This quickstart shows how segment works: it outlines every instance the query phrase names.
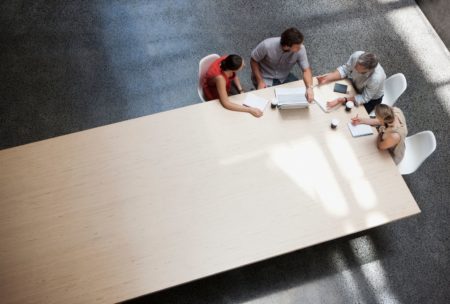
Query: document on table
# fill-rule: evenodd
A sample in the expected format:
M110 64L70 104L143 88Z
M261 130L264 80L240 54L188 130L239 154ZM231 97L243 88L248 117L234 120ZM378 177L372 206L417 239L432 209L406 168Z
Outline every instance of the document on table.
M349 121L348 126L350 131L353 137L357 137L362 136L369 135L373 134L372 126L364 124L354 125L350 122Z
M331 108L329 108L327 107L327 103L328 101L320 97L316 96L315 95L315 100L314 98L315 103L319 105L319 106L324 112L328 113L334 111L340 107L341 105L340 103L335 106Z
M316 104L318 104L321 109L326 113L331 112L337 109L342 105L340 104L336 105L335 107L329 108L327 106L327 102L333 99L331 96L334 96L332 91L330 87L327 85L318 85L314 87L314 100Z
M245 98L243 102L243 105L249 107L257 108L263 112L264 112L268 102L269 101L265 99L250 93L247 93Z
M315 103L319 105L322 110L327 113L337 108L338 107L336 107L329 109L327 107L327 101L321 99L316 97L314 101L315 101Z

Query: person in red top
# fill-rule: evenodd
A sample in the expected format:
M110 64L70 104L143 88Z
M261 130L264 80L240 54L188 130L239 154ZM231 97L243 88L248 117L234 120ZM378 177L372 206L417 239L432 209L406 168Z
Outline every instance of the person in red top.
M231 90L231 81L233 81L239 92L242 94L243 90L236 72L240 71L245 65L241 56L235 55L229 55L227 56L223 56L212 63L204 77L202 85L203 92L207 101L217 99L219 100L224 108L234 111L245 112L249 113L256 117L260 117L264 114L259 109L236 104L229 100L228 95Z

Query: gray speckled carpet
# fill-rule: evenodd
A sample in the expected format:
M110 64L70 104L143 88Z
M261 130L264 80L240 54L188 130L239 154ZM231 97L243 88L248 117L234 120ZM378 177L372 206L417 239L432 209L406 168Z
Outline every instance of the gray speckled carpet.
M39 0L26 5L21 1L7 0L0 4L1 39L0 74L0 148L6 148L192 104L200 102L196 92L198 60L209 53L240 53L248 62L251 50L264 38L278 35L287 27L296 26L305 34L308 56L316 76L343 64L354 50L365 50L377 53L388 76L400 72L405 73L409 86L397 103L406 115L410 134L431 129L437 137L437 150L415 173L404 178L423 212L419 215L374 229L244 267L136 299L136 303L448 303L450 298L450 224L450 155L449 151L450 111L450 54L413 0L353 1L349 0L271 1L187 1L182 0L158 1L65 1L51 2ZM249 65L240 75L245 87L250 88L250 69Z

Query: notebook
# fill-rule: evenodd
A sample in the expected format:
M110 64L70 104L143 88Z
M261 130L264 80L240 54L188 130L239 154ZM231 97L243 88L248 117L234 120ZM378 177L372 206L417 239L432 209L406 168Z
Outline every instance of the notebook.
M306 91L306 87L300 87L298 88L275 88L275 94L277 98L278 104L279 109L298 108L302 108L310 106L305 95Z
M369 135L373 134L372 126L364 124L354 125L350 122L348 124L348 127L353 137L357 137L362 136Z
M257 108L263 112L264 112L268 102L269 101L265 99L250 93L247 93L245 98L243 102L243 105L249 107Z

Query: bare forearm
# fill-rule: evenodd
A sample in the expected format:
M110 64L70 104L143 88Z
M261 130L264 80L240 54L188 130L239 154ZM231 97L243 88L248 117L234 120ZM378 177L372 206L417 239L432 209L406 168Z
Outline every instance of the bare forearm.
M226 90L224 85L219 85L218 90L219 96L219 100L223 107L229 110L243 112L248 112L250 108L240 105L236 104L230 101Z
M242 86L240 82L240 80L238 76L236 76L233 81L236 87L240 93L244 91L243 90Z
M308 68L303 71L303 80L305 84L306 87L312 87L313 83L312 74L312 69L310 68Z
M326 75L327 82L329 82L336 81L342 79L341 75L338 70L336 70Z
M263 79L259 65L258 61L257 63L252 57L251 60L251 69L253 74L255 78L258 83L263 81Z
M362 120L364 124L367 124L373 126L378 126L380 125L380 121L378 119L374 118L366 118Z
M241 112L245 112L249 113L250 112L248 107L242 105L236 104L230 101L229 100L224 102L225 101L220 100L221 103L223 107L229 110L234 111Z

